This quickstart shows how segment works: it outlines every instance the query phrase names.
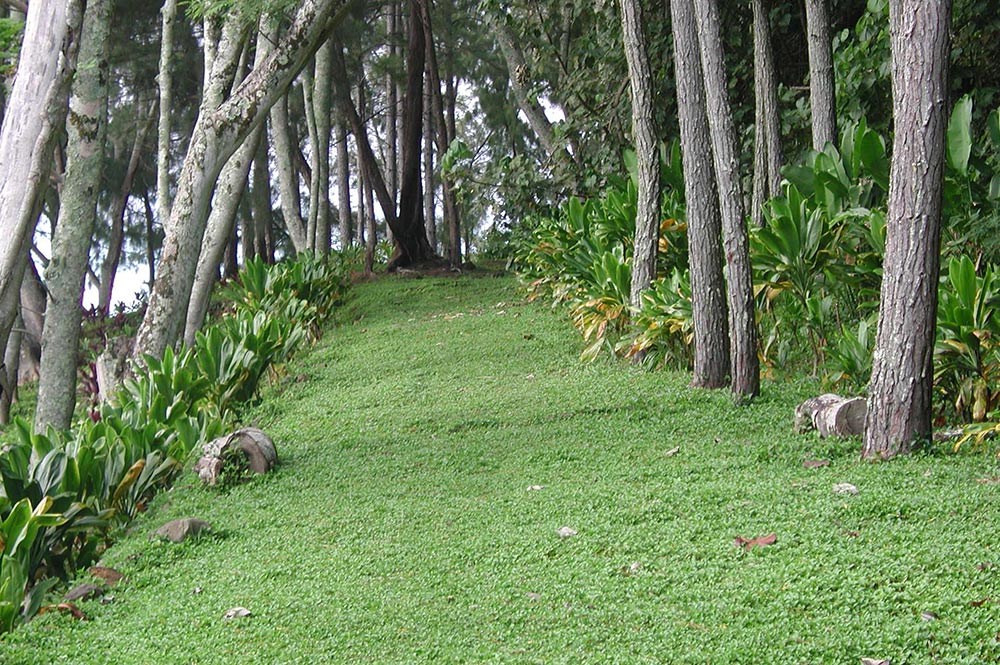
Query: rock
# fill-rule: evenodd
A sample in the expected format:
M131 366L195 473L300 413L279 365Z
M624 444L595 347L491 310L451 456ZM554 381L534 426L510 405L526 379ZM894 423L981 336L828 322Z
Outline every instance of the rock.
M273 442L268 435L258 428L247 427L209 442L203 446L203 455L195 465L194 470L205 483L212 485L217 484L221 476L227 468L234 467L237 471L244 467L256 474L262 474L271 471L277 463L277 455Z
M224 616L225 619L230 620L236 618L240 618L252 616L251 611L246 608L242 607L236 607L227 611Z
M96 584L86 583L77 586L64 595L64 600L71 603L76 601L93 599L104 594L104 589Z
M847 398L832 394L823 394L807 400L795 408L794 431L801 433L814 428L819 431L820 437L844 437L864 434L864 426L867 413L867 401L862 398Z
M196 518L183 518L166 523L155 532L155 536L165 538L175 543L180 543L190 537L198 534L203 531L212 529L211 525L207 522Z
M558 534L561 538L568 538L573 537L577 535L577 531L568 526L564 526L556 530Z
M833 486L833 492L837 494L843 494L856 495L860 493L857 487L849 483L840 483Z

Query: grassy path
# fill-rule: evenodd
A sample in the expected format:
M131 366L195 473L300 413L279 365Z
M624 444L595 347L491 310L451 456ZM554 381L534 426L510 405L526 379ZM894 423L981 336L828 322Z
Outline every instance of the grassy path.
M274 437L283 463L273 475L227 490L202 489L190 473L159 499L104 560L130 577L108 605L85 601L86 623L47 613L0 642L1 663L768 663L858 663L862 657L891 658L893 664L981 662L1000 658L1000 554L996 528L1000 518L997 485L975 482L1000 474L990 454L924 454L887 465L859 463L854 442L833 443L791 433L791 407L815 388L770 385L752 408L734 409L725 394L688 390L685 376L642 372L615 364L579 365L575 334L558 314L520 301L511 279L473 279L386 280L358 287L339 327L300 359L251 417ZM146 535L167 520L187 516L206 518L218 533L180 546L150 541ZM732 541L775 533L775 544L745 552ZM235 605L251 609L253 616L228 622L221 617ZM856 497L832 493L840 481L858 486ZM830 460L829 467L805 468L805 459ZM578 535L561 539L559 528L571 527Z

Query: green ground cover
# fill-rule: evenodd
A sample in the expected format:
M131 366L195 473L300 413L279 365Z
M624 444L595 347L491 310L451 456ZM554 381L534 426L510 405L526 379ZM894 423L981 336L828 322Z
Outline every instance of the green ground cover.
M50 612L0 639L0 663L503 663L858 663L864 656L899 663L976 663L1000 659L1000 559L995 526L1000 520L1000 485L986 482L1000 476L1000 466L990 452L929 451L881 465L860 462L857 441L833 442L791 432L793 405L819 390L814 384L765 384L762 398L747 408L732 407L728 394L688 389L684 374L644 372L616 363L579 364L580 340L563 315L523 301L510 278L384 280L356 287L338 323L313 350L302 352L249 418L273 435L282 461L277 472L244 485L208 490L189 472L138 520L102 561L130 578L109 603L81 602L87 622ZM217 532L180 546L150 540L147 535L169 519L191 516L211 521ZM746 551L733 541L772 534L776 543ZM235 605L249 608L253 616L228 621L222 615ZM858 495L834 494L837 482L856 485ZM808 469L803 460L828 460L830 465ZM560 527L571 527L577 535L560 538Z

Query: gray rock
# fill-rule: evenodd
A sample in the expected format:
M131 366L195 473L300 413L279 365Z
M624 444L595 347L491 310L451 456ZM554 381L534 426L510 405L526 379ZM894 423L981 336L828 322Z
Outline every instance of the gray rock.
M64 596L64 600L68 602L91 599L104 594L104 589L97 585L90 583L84 583L72 589Z
M167 523L162 526L155 532L155 536L167 539L175 543L179 543L205 530L212 530L211 524L196 518L182 518Z

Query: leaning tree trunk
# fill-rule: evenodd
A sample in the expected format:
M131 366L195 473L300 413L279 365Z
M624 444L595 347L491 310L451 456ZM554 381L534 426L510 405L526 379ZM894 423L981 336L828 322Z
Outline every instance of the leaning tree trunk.
M70 426L75 405L78 350L82 314L81 303L101 181L107 123L111 9L110 0L89 0L83 22L79 56L86 65L78 70L69 107L73 121L67 124L67 159L62 189L59 217L53 233L51 259L45 273L48 298L42 341L41 363L34 426L35 432L44 432L49 425L62 430Z
M764 225L763 207L766 201L780 193L781 168L783 160L781 147L777 81L766 0L753 0L754 70L755 105L754 162L752 204L751 217L755 226L760 227Z
M641 304L641 293L650 287L655 276L658 245L660 206L660 172L659 155L654 117L654 104L652 92L652 78L643 27L643 20L640 0L621 0L624 49L628 66L632 101L632 125L637 161L638 195L630 300L633 307L638 308Z
M247 77L232 96L215 108L207 108L199 115L180 177L170 219L165 227L166 232L157 271L157 279L150 295L146 315L137 335L135 354L150 354L157 357L178 338L186 312L208 209L215 181L223 165L251 131L265 118L271 107L285 92L288 85L335 24L344 18L352 4L344 0L303 0L290 27L276 44L270 58ZM220 71L219 86L224 82Z
M728 97L717 0L695 0L694 7L705 85L709 124L723 226L723 240L727 262L731 371L731 388L737 403L749 401L759 393L759 361L757 353L757 338L747 225L744 210L737 151L737 140Z
M98 286L98 309L106 315L109 313L115 278L120 261L124 239L124 215L143 152L147 136L152 129L156 103L155 101L146 114L147 121L138 127L124 178L112 204L111 229L107 252L100 269L100 282Z
M805 0L807 23L809 60L810 70L810 104L812 115L812 128L813 150L822 151L827 142L836 145L837 140L834 78L831 35L827 4L827 0Z
M28 259L20 290L20 321L16 326L21 329L21 351L18 367L17 382L22 383L37 380L41 357L41 344L47 298L45 289L33 260Z
M693 320L694 352L693 387L720 388L727 385L730 367L726 296L721 239L722 227L710 142L701 60L692 3L688 0L674 0L671 4L674 57L686 205Z
M880 458L908 452L915 443L929 440L931 433L932 364L936 322L945 141L947 119L950 0L932 3L919 0L891 0L890 11L894 132L885 254L878 327L873 360L863 457Z
M83 12L81 0L65 2L33 2L29 7L19 63L0 132L0 163L8 177L0 178L0 226L4 231L0 236L0 348L6 348L8 336L16 316L20 284L40 206L39 202L47 182L53 151L67 112L67 100L79 44L78 39Z

